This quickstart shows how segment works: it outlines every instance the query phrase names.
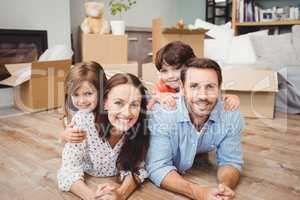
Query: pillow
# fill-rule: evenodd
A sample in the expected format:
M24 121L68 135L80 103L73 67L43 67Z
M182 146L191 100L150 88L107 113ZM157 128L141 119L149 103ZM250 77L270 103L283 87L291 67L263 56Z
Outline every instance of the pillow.
M259 31L253 32L235 37L232 39L230 47L228 49L228 58L226 59L226 63L231 64L252 64L256 63L257 60L254 48L252 43L250 39L250 36L263 35L268 35L268 30L261 30L263 31Z
M230 44L230 42L222 41L224 40L209 39L205 39L204 42L204 57L212 59L216 61L225 62Z
M194 27L197 28L201 28L209 30L217 26L217 25L204 21L200 19L196 19L195 22Z
M224 25L222 26L216 26L209 30L206 34L207 35L215 39L222 40L224 40L226 42L230 42L232 39L234 35L234 31L230 28L229 28Z
M39 61L46 61L59 60L72 59L73 51L68 47L64 45L56 45L51 48L48 49L40 56Z
M230 47L228 49L228 56L226 60L226 64L252 64L256 63L256 57L255 52L248 34L244 35L242 35L235 37L233 37Z
M299 61L297 60L297 56L294 48L292 45L292 35L291 33L287 33L287 34L263 36L261 35L253 35L250 37L256 54L258 63L267 63L277 70L285 66L290 65L299 65Z

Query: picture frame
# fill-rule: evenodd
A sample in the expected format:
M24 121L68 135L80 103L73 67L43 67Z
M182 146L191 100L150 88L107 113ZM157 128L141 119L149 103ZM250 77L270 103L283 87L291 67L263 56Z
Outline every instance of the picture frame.
M276 20L275 12L270 10L260 10L260 21L271 21Z

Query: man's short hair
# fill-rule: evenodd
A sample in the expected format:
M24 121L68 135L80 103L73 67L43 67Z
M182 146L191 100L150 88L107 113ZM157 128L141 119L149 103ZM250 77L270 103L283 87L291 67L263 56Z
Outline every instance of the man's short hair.
M199 58L195 57L193 58L188 60L188 61L183 69L182 68L181 75L181 80L183 84L185 83L187 70L190 68L205 69L212 69L216 72L218 79L218 86L220 87L222 83L222 72L220 67L218 64L218 63L211 59L205 58Z
M180 68L191 58L196 56L195 55L193 49L188 45L182 42L178 41L174 41L174 42L169 43L163 47L157 52L155 62L156 67L158 71L160 71L162 67L162 65L166 64Z

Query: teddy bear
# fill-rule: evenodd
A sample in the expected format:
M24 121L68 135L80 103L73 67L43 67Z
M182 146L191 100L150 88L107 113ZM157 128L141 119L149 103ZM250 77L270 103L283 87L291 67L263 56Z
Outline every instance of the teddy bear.
M104 17L104 4L99 2L86 2L85 5L86 18L84 20L81 25L81 29L83 33L102 34L106 34L110 32L110 27L108 22Z

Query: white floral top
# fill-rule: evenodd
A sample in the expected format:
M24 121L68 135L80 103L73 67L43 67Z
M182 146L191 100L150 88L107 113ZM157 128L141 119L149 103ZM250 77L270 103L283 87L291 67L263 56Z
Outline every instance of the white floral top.
M75 123L76 127L81 128L86 131L87 135L85 140L81 143L76 144L68 143L65 144L62 155L62 165L58 172L57 176L59 189L63 191L69 191L72 184L80 179L84 180L84 173L87 173L93 176L103 177L110 176L114 176L118 174L118 171L116 167L116 162L122 146L124 142L124 138L123 136L113 149L111 147L107 140L99 138L99 134L95 127L94 118L93 113L86 113L78 111L74 116L72 120ZM149 176L143 166L142 165L139 171L139 177L142 181ZM127 172L121 171L121 175Z

